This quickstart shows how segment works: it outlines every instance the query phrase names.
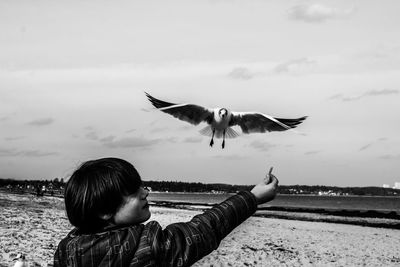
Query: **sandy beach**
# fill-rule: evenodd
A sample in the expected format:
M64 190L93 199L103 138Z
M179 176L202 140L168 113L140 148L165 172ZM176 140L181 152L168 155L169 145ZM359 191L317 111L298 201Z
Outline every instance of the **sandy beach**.
M252 217L237 228L222 241L219 248L193 266L400 266L400 230L344 224L278 219L274 218ZM32 195L16 195L2 192L0 198L0 266L13 266L12 259L19 253L25 254L30 266L52 266L52 257L58 243L71 229L63 208L63 199L52 197L36 197ZM152 215L151 220L158 220L163 227L174 222L187 221L200 211L159 207L151 207Z

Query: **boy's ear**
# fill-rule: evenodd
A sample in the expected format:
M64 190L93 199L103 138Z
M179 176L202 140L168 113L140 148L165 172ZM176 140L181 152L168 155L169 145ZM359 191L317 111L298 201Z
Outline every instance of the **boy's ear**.
M112 218L113 215L111 214L102 214L98 216L100 217L100 218L106 221Z

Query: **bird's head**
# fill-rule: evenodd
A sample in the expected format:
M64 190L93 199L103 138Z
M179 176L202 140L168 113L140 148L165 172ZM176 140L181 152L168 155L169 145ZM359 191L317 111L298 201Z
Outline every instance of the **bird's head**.
M225 118L228 114L228 110L225 108L221 108L219 111L219 115L221 118Z

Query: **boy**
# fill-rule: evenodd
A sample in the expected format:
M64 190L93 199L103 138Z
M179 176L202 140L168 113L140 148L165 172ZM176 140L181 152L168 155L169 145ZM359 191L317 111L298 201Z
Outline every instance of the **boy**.
M148 191L142 187L142 180L133 165L124 160L116 158L104 158L86 162L75 171L67 183L65 191L65 204L68 218L75 227L59 244L54 257L54 266L188 266L194 263L217 248L221 240L256 211L257 205L271 200L275 197L278 184L277 178L269 172L264 181L254 187L250 192L244 191L237 194L201 214L194 216L191 221L184 223L175 223L168 226L163 230L157 222L153 221L142 224L150 218L149 206L147 201Z

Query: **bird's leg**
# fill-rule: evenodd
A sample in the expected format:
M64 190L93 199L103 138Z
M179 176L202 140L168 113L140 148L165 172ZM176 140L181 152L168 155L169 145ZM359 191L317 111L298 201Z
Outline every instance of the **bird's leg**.
M215 130L214 128L212 132L212 137L210 142L210 146L212 147L214 143L213 138L214 138Z
M223 132L223 136L222 149L224 149L225 145L225 129Z

